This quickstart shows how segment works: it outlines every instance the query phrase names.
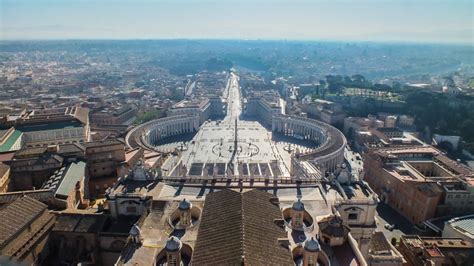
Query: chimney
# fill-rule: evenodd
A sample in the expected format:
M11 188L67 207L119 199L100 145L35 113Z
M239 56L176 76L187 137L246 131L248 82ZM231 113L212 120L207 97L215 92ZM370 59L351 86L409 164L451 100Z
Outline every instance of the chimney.
M285 226L285 224L284 219L278 218L276 219L274 219L274 224L275 224L281 228L284 228Z
M283 247L288 248L290 245L290 243L288 238L278 238L277 240L279 245Z
M279 198L275 196L274 196L270 198L270 203L275 204L273 205L279 206Z

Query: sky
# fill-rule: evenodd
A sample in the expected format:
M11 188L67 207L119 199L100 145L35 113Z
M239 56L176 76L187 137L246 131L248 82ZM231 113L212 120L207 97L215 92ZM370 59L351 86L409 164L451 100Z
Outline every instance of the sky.
M172 39L176 38L199 39L265 39L371 41L406 42L459 43L474 45L474 1L470 0L243 0L208 0L204 1L192 0L0 0L0 40L61 39Z

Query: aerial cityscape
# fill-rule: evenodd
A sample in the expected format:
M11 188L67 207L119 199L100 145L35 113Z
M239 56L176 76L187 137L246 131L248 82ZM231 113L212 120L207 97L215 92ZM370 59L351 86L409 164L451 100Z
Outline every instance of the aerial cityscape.
M297 26L302 23L291 11L307 12L317 6L326 11L351 2L278 1L269 9L278 14L288 7L288 28L271 31L267 23L254 24L254 13L271 1L242 2L235 10L253 6L246 22L232 26L223 21L222 27L242 33L238 37L222 34L220 29L203 26L208 17L196 22L203 30L181 35L185 25L193 29L194 16L183 10L190 18L175 27L178 35L167 35L171 23L156 19L157 28L148 35L134 35L139 33L153 21L146 7L160 7L171 12L187 4L198 12L213 3L217 14L231 3L206 2L201 6L195 1L153 3L142 1L142 8L125 1L110 0L110 9L119 13L104 15L104 21L97 20L97 32L89 20L75 27L77 15L96 6L89 16L105 8L104 3L74 0L70 7L60 1L4 1L0 1L0 79L0 265L318 265L333 266L356 265L474 265L474 44L473 23L467 31L456 23L473 17L472 1L467 11L462 0L448 8L446 0L437 2L427 9L437 15L441 7L451 20L452 35L434 21L431 33L412 38L415 31L423 29L432 17L420 14L426 21L413 19L411 32L401 22L400 33L386 39L348 35L334 27L333 36ZM376 4L370 0L361 0L361 6L354 9L368 16L359 26L369 27L371 8L391 7L397 14L409 2ZM120 25L115 15L127 20L137 8L144 13L134 24ZM96 37L97 33L108 27L112 33L123 27L123 35ZM56 19L38 17L34 10L63 14ZM391 28L389 15L378 28ZM427 3L416 0L410 13ZM308 32L308 39L288 32ZM239 13L234 18L243 20L247 15ZM22 19L15 26L14 15ZM273 16L261 14L272 22Z

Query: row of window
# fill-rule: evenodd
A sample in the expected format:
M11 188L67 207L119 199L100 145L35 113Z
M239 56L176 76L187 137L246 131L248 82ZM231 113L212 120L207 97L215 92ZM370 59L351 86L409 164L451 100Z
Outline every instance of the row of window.
M81 138L78 142L77 140L69 141L52 142L49 144L43 144L27 145L28 148L33 148L44 147L50 145L58 145L69 144L84 143L84 140L82 139Z

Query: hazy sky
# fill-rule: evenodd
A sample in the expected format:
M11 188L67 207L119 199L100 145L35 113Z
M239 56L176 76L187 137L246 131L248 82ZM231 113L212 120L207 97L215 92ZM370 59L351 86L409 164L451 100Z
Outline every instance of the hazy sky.
M474 43L474 9L472 0L274 0L210 0L206 1L188 0L0 0L0 39L143 39L184 38L243 39L361 40L366 41L402 41Z

